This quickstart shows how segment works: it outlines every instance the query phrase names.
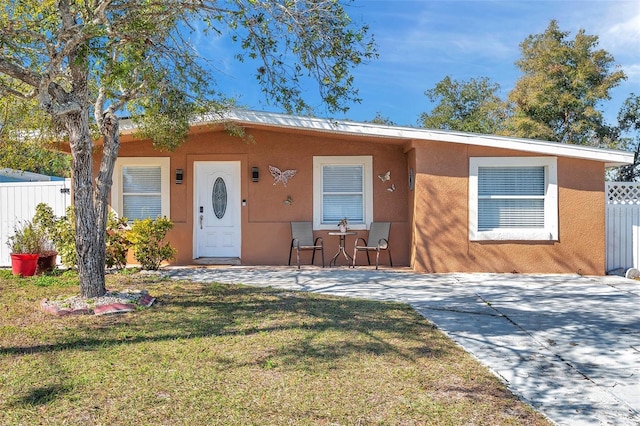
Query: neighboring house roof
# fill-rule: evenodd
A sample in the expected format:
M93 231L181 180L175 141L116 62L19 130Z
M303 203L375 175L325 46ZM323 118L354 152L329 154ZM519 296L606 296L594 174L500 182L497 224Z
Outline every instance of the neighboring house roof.
M18 170L7 168L2 168L0 171L0 182L30 182L43 181L64 180L64 178L51 176L30 172Z
M448 143L464 144L515 150L546 155L550 155L590 160L603 162L607 168L634 163L634 154L629 152L529 139L430 129L384 125L288 115L275 113L244 110L230 110L222 115L216 116L207 116L192 125L196 126L232 122L242 126L260 126L302 130L308 131L375 138L382 138L403 141L417 141L424 140ZM122 120L120 127L123 133L130 133L135 129L135 125L129 120Z

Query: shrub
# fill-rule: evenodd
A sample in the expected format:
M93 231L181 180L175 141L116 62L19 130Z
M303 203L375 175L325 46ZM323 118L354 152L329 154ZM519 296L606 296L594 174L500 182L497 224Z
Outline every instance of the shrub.
M75 241L75 211L73 206L68 207L66 211L66 215L59 218L54 217L52 210L45 205L38 210L39 205L37 208L36 217L39 223L43 224L49 231L50 238L61 256L62 263L69 268L74 268L77 264L77 255ZM118 218L113 212L109 212L107 224L106 243L106 255L105 262L107 267L125 268L126 264L126 259L130 244L126 237L127 218Z
M44 249L46 240L39 227L35 226L32 221L27 221L15 226L13 235L7 239L7 244L13 254L31 254L42 253Z
M157 270L163 261L173 259L175 255L176 251L169 243L162 243L168 231L173 228L173 223L167 217L162 218L138 220L134 221L128 234L128 238L131 243L135 258L144 270Z
M54 215L53 210L50 206L45 203L39 203L36 207L36 211L32 221L34 225L42 235L44 240L43 247L43 254L55 254L55 244L53 241L54 229L57 219Z
M69 206L66 210L66 215L59 218L54 218L53 224L51 227L51 238L61 258L63 264L69 268L75 267L77 263L77 256L75 244L75 212L73 206Z
M36 212L33 218L34 224L44 229L48 232L52 229L56 221L56 217L54 215L53 210L50 206L45 203L39 203L36 207Z
M163 261L173 259L176 250L168 243L163 243L166 233L173 228L173 223L167 218L135 220L128 231L128 219L117 217L114 212L109 212L107 223L106 238L106 256L105 261L106 267L122 269L126 266L127 255L130 248L134 249L134 256L141 265L142 269L157 270ZM41 234L41 247L46 246L47 239L52 241L60 256L63 264L69 268L74 268L77 264L77 257L75 241L75 211L73 206L68 207L64 216L58 218L54 216L53 211L47 204L40 203L36 208L33 224L29 223L29 234L32 230L37 234Z
M128 224L128 219L121 217L117 217L115 213L110 211L108 215L106 241L106 267L111 268L122 269L126 267L127 260L127 256L131 243L128 239L128 234L127 230Z

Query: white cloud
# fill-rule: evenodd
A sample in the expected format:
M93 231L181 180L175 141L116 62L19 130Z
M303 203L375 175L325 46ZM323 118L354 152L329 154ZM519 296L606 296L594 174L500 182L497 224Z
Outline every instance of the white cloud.
M628 78L627 83L637 84L640 83L640 3L635 2L621 2L618 4L612 4L609 12L600 23L600 31L599 38L601 47L613 55L617 64L621 66Z
M485 19L477 19L470 17L452 16L453 10L434 10L426 4L419 13L409 14L395 13L389 20L394 21L397 25L373 28L379 32L375 35L379 45L380 60L392 64L400 64L404 67L420 67L431 66L435 63L456 63L460 66L465 66L465 62L460 62L460 58L466 58L475 63L485 60L493 61L502 60L512 63L518 52L518 44L508 32L499 32Z
M635 63L637 64L633 64L626 66L622 67L630 82L631 81L640 82L640 63Z
M608 28L601 28L604 30L601 37L602 42L616 49L632 48L633 50L638 51L638 45L640 38L640 3L634 3L632 7L622 7L616 10L616 13L604 20L603 24L608 26Z

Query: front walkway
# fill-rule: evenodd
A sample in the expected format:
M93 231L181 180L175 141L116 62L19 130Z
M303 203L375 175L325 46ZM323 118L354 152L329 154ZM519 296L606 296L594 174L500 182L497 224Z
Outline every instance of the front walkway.
M302 269L275 267L226 267L222 268L179 268L164 270L171 278L265 286L379 300L407 302L500 377L513 392L558 424L583 425L603 424L640 425L640 282L618 277L583 277L576 275L449 274L418 274L401 270L386 270L306 267Z

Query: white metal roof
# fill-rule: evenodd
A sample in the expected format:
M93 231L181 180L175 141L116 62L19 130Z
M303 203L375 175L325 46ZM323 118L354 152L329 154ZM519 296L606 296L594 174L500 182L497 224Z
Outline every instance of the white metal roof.
M226 112L220 116L208 116L193 125L229 121L243 124L260 125L284 128L291 128L329 133L362 136L373 138L380 137L403 140L425 140L449 143L454 143L508 149L539 154L567 157L597 161L605 163L606 168L634 163L634 154L629 152L538 140L440 130L373 124L319 118L295 116L283 114L235 109ZM133 130L133 125L130 121L121 123L121 130Z
M6 178L9 182L13 181L20 182L30 182L49 181L58 179L61 180L65 180L62 178L58 178L50 176L27 171L17 170L9 168L0 168L0 181L4 180L1 178Z

